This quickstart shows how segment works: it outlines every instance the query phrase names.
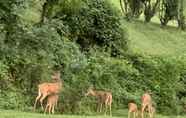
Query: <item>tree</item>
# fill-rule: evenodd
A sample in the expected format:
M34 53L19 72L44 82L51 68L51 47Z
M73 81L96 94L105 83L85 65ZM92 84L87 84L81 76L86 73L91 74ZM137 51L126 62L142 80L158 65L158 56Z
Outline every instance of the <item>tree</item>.
M154 0L156 1L152 0L120 0L120 5L123 13L126 15L127 19L130 19L134 17L138 18L144 11L145 20L146 22L150 22L151 18L155 15L157 7L158 7L160 0Z
M161 0L160 7L160 21L162 26L166 26L167 24L170 20L175 20L173 19L177 20L178 24L178 27L181 27L179 28L184 29L185 25L184 21L185 19L183 12L184 10L184 1L182 0Z

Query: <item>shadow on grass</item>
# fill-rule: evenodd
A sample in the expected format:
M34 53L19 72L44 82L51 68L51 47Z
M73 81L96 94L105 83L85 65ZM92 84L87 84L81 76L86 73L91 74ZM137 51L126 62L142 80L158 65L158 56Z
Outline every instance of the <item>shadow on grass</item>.
M151 22L147 23L140 19L134 19L130 21L128 21L125 19L121 20L124 22L127 22L133 24L141 25L145 26L146 25L148 27L153 26L151 27L161 28L162 30L171 31L179 31L179 28L175 26L170 25L164 26L163 26L160 24L155 22Z

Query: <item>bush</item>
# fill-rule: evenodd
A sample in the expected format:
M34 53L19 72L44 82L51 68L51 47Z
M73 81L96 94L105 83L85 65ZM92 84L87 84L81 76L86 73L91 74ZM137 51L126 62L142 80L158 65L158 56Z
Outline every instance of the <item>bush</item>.
M29 110L32 105L37 93L37 85L40 83L50 81L51 72L56 66L60 69L63 81L63 88L60 94L59 109L59 113L62 110L67 113L89 114L95 109L96 100L92 97L84 97L88 87L92 86L100 90L111 91L113 95L113 109L122 108L126 108L129 101L134 101L140 105L140 96L147 90L151 90L154 103L157 107L158 111L169 113L181 113L186 95L185 85L186 83L186 59L182 57L156 57L148 55L139 55L131 53L128 55L124 53L127 48L127 42L126 32L120 26L120 18L107 0L84 0L80 1L69 0L67 3L54 5L54 6L49 9L54 11L48 13L48 19L42 24L30 24L21 18L19 12L13 12L16 18L11 24L5 23L0 24L0 54L1 52L0 61L0 102L0 108L7 109L18 109ZM75 8L64 6L68 3L79 3ZM20 3L16 8L19 8Z
M180 98L178 95L179 92L183 92L184 90L184 86L182 80L181 82L182 74L185 69L185 60L179 59L180 58L168 57L163 57L143 56L139 56L139 55L136 57L132 57L132 60L134 60L134 65L137 70L139 70L140 76L141 79L138 82L141 86L143 90L151 90L153 94L153 98L155 103L157 103L154 105L157 105L158 111L171 114L172 113L176 113L176 114L180 113L180 107L182 107L181 103L180 105Z
M83 1L76 0L76 2L78 1L78 5L74 5L77 7L73 8L68 5L72 5L75 1L71 1L66 3L61 3L62 5L61 11L56 13L57 14L53 17L61 18L63 21L65 25L69 26L70 34L71 32L70 36L72 40L77 42L81 46L82 50L89 50L96 45L102 47L102 48L107 50L111 50L112 55L117 56L117 54L123 53L127 48L127 36L125 31L121 26L119 14L117 12L107 0L83 0Z

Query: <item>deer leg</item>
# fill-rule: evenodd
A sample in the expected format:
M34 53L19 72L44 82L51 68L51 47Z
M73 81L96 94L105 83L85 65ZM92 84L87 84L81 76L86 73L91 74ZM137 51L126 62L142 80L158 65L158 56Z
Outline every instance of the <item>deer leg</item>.
M107 101L105 104L105 116L107 112Z
M45 113L46 113L49 106L49 104L47 104L45 108L44 114Z
M40 100L40 105L41 103L42 110L44 110L43 104L43 100L47 97L47 93L43 94L43 95Z
M156 117L155 116L155 110L153 108L152 114L152 118Z
M110 102L109 107L110 116L112 116L112 111L111 107L112 109L112 104Z
M38 95L35 100L34 107L34 111L35 111L37 103L37 102L40 98L42 95L40 92L39 90Z
M99 104L100 102L98 98L97 101L96 112L99 112Z
M52 106L50 103L49 108L49 114L51 114Z
M102 112L102 107L103 103L101 103L100 106L100 111L98 112Z
M130 118L130 111L128 111L128 118Z
M133 116L133 118L135 118L136 114L134 111Z
M55 106L55 102L52 106L52 112L54 115Z
M58 107L58 99L57 97L55 104L56 108Z
M139 116L139 114L137 110L136 112L136 117L138 118Z
M144 111L146 107L147 106L143 104L142 107L141 114L141 118L144 118Z
M148 107L149 117L152 118L152 115L151 112L152 114L151 107L149 104Z
M101 112L102 111L102 107L101 109L102 105L102 99L100 97L97 102L97 112Z

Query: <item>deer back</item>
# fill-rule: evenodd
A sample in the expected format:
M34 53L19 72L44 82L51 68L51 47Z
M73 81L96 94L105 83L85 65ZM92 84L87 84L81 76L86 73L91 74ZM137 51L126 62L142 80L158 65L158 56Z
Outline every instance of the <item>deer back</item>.
M134 103L129 103L128 106L128 108L130 112L134 112L138 111L137 105Z
M58 99L58 95L54 94L53 95L49 95L47 99L47 103L51 104L55 104Z
M141 98L142 103L150 104L152 102L150 94L146 93L144 94L143 95Z
M60 92L61 88L61 84L57 82L58 83L49 83L48 86L48 93L58 94Z
M39 89L41 93L54 94L58 94L60 92L61 88L61 83L55 82L57 83L43 83L39 85Z
M96 98L97 97L100 101L101 102L105 102L107 99L107 101L111 101L112 98L112 94L110 92L102 91L95 91Z

